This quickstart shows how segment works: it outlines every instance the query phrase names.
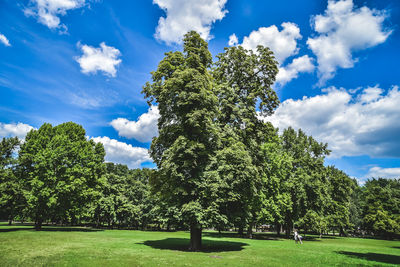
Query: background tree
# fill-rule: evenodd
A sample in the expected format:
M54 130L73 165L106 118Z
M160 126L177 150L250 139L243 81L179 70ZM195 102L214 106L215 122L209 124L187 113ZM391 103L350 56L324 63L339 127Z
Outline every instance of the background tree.
M253 164L252 159L244 144L236 138L233 137L232 129L226 126L226 131L221 134L221 142L220 149L213 158L207 170L206 177L211 185L209 195L213 197L217 213L214 217L214 225L220 230L232 223L239 226L241 235L247 218L250 216L253 198L257 186L255 177L258 175L257 170Z
M106 163L107 168L106 173L106 182L103 184L100 198L97 202L93 203L91 214L95 220L97 226L104 224L111 228L115 226L122 227L132 227L136 229L146 229L147 224L151 223L157 219L155 214L153 214L153 209L156 205L156 200L150 194L149 178L153 170L147 169L136 169L130 170L126 165L110 163ZM92 218L86 218L89 220Z
M328 205L328 209L326 212L329 216L330 226L337 228L341 236L347 235L345 229L349 229L351 226L350 217L350 213L351 197L355 189L355 185L353 180L346 174L340 170L332 166L327 167L327 171L329 186L330 203Z
M210 161L211 156L215 153L215 144L217 137L214 120L216 116L216 109L217 99L213 91L212 79L208 69L212 62L212 57L208 49L208 45L196 32L190 32L185 35L183 47L183 52L172 52L166 53L166 57L161 61L156 71L152 73L152 83L147 83L143 90L150 103L154 101L158 104L160 115L158 123L159 136L154 138L151 145L150 153L158 168L157 175L153 176L152 183L165 202L180 209L183 221L190 227L190 250L199 250L201 246L201 237L202 227L209 223L208 219L213 212L212 200L204 193L209 186L203 175Z
M263 159L260 152L262 144L269 141L270 135L276 134L274 129L270 123L265 123L258 118L259 115L270 115L279 104L278 98L272 87L278 71L278 64L275 60L272 52L269 48L258 46L256 52L239 47L225 48L224 53L219 54L212 73L216 84L216 93L218 97L219 108L218 119L219 126L225 134L229 133L235 141L243 144L243 150L247 153L251 160L248 164L252 165L253 171L241 176L241 180L246 184L247 192L236 191L241 194L240 213L238 213L239 232L242 233L243 226L247 223L248 227L248 236L251 237L253 226L257 218L261 206L260 197L260 189L262 185ZM224 149L226 144L222 142L220 150ZM231 174L225 173L225 176L228 180ZM233 168L232 174L238 171ZM234 147L239 150L239 145Z
M364 204L362 192L362 187L359 186L356 179L352 179L353 187L352 185L353 189L351 196L350 194L349 219L353 234L354 235L360 235L361 233L362 226L363 220L362 215Z
M125 196L126 194L127 178L129 171L128 167L124 165L110 163L106 163L106 168L105 181L102 185L101 196L94 204L92 208L93 210L92 214L96 221L96 225L99 226L103 223L107 223L108 227L112 228L117 222L122 223L122 216L125 215L125 218L132 218L133 208Z
M263 185L261 190L262 202L261 208L258 219L261 224L266 223L274 224L279 236L281 228L285 221L285 214L291 213L293 204L291 199L292 173L292 163L293 159L291 157L283 148L280 138L276 135L276 139L262 145L261 150L264 160L264 164Z
M291 191L292 207L285 216L285 221L286 235L289 235L294 223L302 218L310 211L316 212L318 216L307 216L310 218L318 218L318 222L322 218L329 201L328 183L324 165L323 165L325 156L330 154L326 144L320 143L310 136L307 136L301 129L297 131L289 127L283 131L282 138L282 143L284 150L292 157L292 181L289 187Z
M387 238L393 238L395 235L400 233L400 179L387 179L379 178L368 180L365 184L363 195L365 203L363 210L364 227L369 231L379 236Z
M19 153L20 164L30 216L35 220L35 229L40 229L44 220L51 220L74 223L78 222L84 211L88 208L89 204L99 196L102 179L105 169L104 160L105 152L102 144L96 143L92 140L87 140L85 130L79 125L71 122L67 122L54 127L50 124L44 124L37 130L32 130L27 134L25 142L21 146Z
M16 137L11 138L3 138L0 143L0 217L5 218L9 220L9 224L11 224L14 218L21 213L25 203L25 199L23 193L21 181L17 169L17 162L18 160L15 155L16 151L20 144L20 140Z

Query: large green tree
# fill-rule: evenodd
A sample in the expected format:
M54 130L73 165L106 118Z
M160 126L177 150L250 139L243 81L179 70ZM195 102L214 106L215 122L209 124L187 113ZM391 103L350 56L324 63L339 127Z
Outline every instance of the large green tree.
M190 32L185 35L183 46L183 52L169 52L159 64L157 70L152 73L152 83L147 83L143 90L150 103L156 102L161 116L158 121L159 136L153 139L150 150L151 155L158 167L157 175L153 175L152 183L164 201L180 209L183 221L190 227L190 250L197 250L201 249L201 238L202 228L209 223L210 214L213 214L213 207L211 198L205 194L209 185L204 175L206 168L209 164L212 156L215 152L215 144L217 137L217 132L214 121L216 115L217 99L213 91L213 84L209 69L212 63L212 57L208 49L208 45L196 32Z
M92 201L99 196L102 179L105 169L104 161L105 151L103 145L92 140L87 140L85 132L82 126L71 122L67 122L54 127L46 122L37 130L32 130L27 134L26 138L19 151L19 157L22 177L24 180L24 184L28 206L29 214L35 221L36 229L40 229L43 222L47 220L76 223Z

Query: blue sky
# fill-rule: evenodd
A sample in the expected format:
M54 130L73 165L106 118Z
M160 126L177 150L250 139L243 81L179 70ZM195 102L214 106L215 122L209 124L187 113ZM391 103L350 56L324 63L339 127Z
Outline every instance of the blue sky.
M371 177L400 177L400 69L398 65L400 58L400 2L395 0L288 1L200 0L196 1L172 0L139 1L75 0L34 0L30 1L0 0L0 136L18 136L23 138L28 130L40 127L45 121L55 125L69 120L83 125L89 137L104 144L107 154L107 160L127 164L131 167L153 166L147 152L151 138L157 133L156 124L158 113L156 106L149 108L140 91L167 51L180 49L182 35L189 30L196 30L209 41L210 49L214 56L230 45L241 45L250 50L259 44L270 46L281 65L275 88L282 103L273 116L266 119L281 129L289 126L302 129L319 140L329 144L333 154L326 160L361 181Z

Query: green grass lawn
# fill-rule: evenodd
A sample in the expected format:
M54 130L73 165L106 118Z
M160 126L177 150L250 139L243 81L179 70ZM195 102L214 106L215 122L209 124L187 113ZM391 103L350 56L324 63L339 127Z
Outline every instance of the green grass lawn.
M271 235L256 236L260 239L248 239L238 238L233 234L225 233L221 236L214 232L204 232L203 237L204 252L190 252L186 251L189 241L189 234L185 232L161 232L118 230L95 230L84 228L50 227L44 227L43 231L37 232L33 230L31 226L8 226L3 223L0 227L0 266L36 266L40 265L61 266L196 266L316 266L327 265L331 266L368 265L379 266L400 265L400 241L392 241L369 239L330 237L326 238L305 239L303 245L295 244L294 240L279 239Z

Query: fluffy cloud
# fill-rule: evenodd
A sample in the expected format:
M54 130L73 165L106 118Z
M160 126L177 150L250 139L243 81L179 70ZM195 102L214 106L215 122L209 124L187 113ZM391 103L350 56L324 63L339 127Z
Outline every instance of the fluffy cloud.
M45 25L51 29L62 28L66 29L65 25L61 24L59 16L64 16L68 10L80 8L85 5L85 0L30 0L30 6L24 10L25 14L28 16L33 16L37 18L38 22Z
M10 45L9 41L6 36L0 33L0 42L4 44L6 46L11 46L11 43Z
M400 126L398 122L400 121L400 92L398 86L394 86L385 95L383 90L377 87L371 87L363 90L349 91L342 89L333 88L326 89L324 94L311 97L305 97L299 100L289 99L283 102L273 115L262 119L270 121L282 130L290 126L296 129L302 128L307 134L311 135L319 141L328 143L334 157L364 155L368 155L372 157L400 157Z
M337 1L329 0L325 14L312 17L312 27L319 34L314 38L308 38L307 43L309 47L317 57L318 65L318 69L320 80L320 84L333 77L338 68L351 68L356 60L352 58L352 52L361 50L375 46L384 42L392 31L383 29L383 23L387 16L384 11L372 10L367 7L355 8L352 0L345 0Z
M80 65L82 72L86 74L93 73L97 73L97 71L101 71L107 75L114 77L116 76L117 69L115 68L123 61L119 57L121 54L119 50L113 47L109 46L107 46L103 41L98 49L91 46L78 44L84 54L80 57L76 58L76 60Z
M275 81L281 86L298 77L299 73L312 72L315 67L313 63L313 59L306 55L293 59L292 62L283 66L286 59L297 54L299 50L297 46L297 40L302 38L299 27L295 24L290 22L285 22L281 24L283 30L279 31L275 25L268 27L261 27L257 30L251 32L249 36L245 36L241 45L246 49L255 51L258 45L268 46L274 53L276 59L280 65L278 74ZM238 39L236 35L232 34L229 39L229 46L238 45Z
M274 53L275 57L280 64L284 63L285 59L298 53L297 40L302 38L300 30L296 24L289 22L285 22L281 24L283 30L279 31L275 25L268 27L260 27L258 30L251 32L249 36L244 37L242 45L244 48L254 50L256 49L258 45L268 46Z
M26 135L30 130L34 129L33 127L27 124L21 123L16 123L6 124L0 123L0 137L12 137L16 136L21 139L24 139Z
M175 43L180 43L184 34L191 30L195 30L205 39L210 39L210 32L212 23L223 18L227 12L224 8L227 0L199 0L195 1L179 0L153 0L153 3L157 5L166 12L166 17L161 17L159 20L155 35L157 39L164 41L168 44Z
M110 139L109 137L96 137L92 138L95 142L103 144L106 152L106 158L105 156L106 161L128 165L129 168L139 168L143 162L152 162L147 149L139 147L133 147L132 145L124 143L125 142L120 142L114 139Z
M236 35L237 34L232 34L229 38L228 45L231 46L236 46L238 43L238 39Z
M372 168L371 168L366 176L368 178L400 178L400 168L388 168L374 167Z
M122 136L128 138L133 138L141 142L150 142L154 136L158 134L157 124L159 116L159 112L157 106L153 106L149 108L148 112L143 114L139 117L137 121L130 121L124 118L119 118L114 120L110 123L114 129L118 131L119 136Z
M314 71L315 67L313 63L313 59L311 58L307 55L300 57L294 59L291 63L284 67L280 67L276 78L276 82L280 84L282 86L284 85L293 79L297 78L299 73L304 73L308 72L309 73L313 71Z

